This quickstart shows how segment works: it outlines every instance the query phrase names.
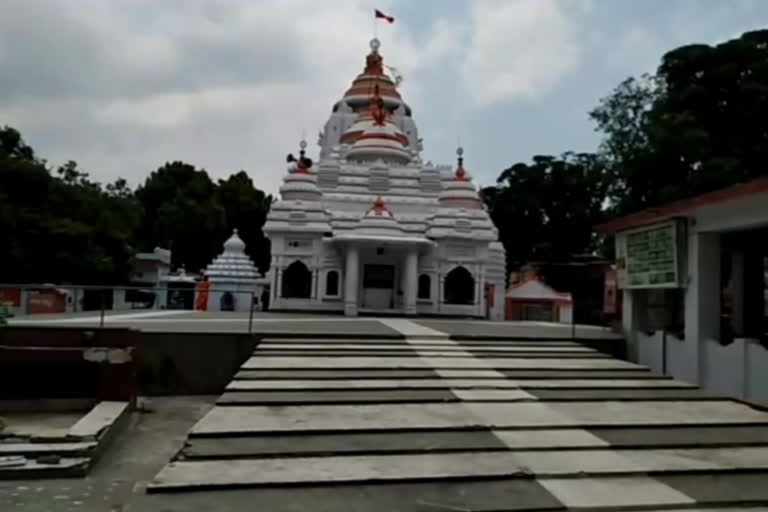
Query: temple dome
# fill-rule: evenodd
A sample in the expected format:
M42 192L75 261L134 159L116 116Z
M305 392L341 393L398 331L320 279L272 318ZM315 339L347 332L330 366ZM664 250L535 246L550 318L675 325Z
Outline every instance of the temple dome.
M463 150L460 146L457 150L458 162L456 172L453 180L443 184L443 188L439 195L438 199L441 206L461 208L478 209L483 209L483 204L468 174L463 166Z
M300 144L301 149L299 160L288 161L287 174L279 191L283 200L297 200L314 201L318 200L323 196L317 184L317 178L311 171L311 161L305 158L304 153L307 142L302 140Z
M224 244L224 251L207 266L203 273L212 282L218 281L237 282L252 282L259 278L260 274L249 257L245 252L245 244L235 229L232 235Z
M355 233L359 235L365 235L391 237L401 237L404 233L402 227L392 213L387 207L383 199L378 197L360 220L355 229Z
M369 99L369 107L366 112L362 112L356 122L343 134L342 141L347 143L354 141L346 154L347 160L370 161L381 159L386 160L393 160L398 163L404 164L410 162L412 155L408 148L408 138L392 121L392 114L384 103L378 84Z
M366 105L374 88L378 87L385 103L389 106L396 107L403 103L402 98L396 88L396 84L384 71L383 59L379 52L380 43L378 39L372 39L370 45L371 51L366 57L366 64L364 70L354 80L350 88L345 92L343 101L354 107Z

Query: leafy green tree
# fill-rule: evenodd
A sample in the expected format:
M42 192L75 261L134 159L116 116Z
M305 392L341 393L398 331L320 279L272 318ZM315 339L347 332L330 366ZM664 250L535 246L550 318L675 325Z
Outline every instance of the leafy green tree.
M152 173L138 189L135 194L143 209L144 215L137 232L138 245L144 250L150 250L156 246L170 248L172 252L172 264L176 267L185 267L187 271L195 272L204 268L219 251L226 232L225 210L218 202L215 193L216 186L205 170L198 170L193 166L180 161L175 161L164 165Z
M272 195L265 195L263 191L255 188L251 179L243 170L224 180L219 180L217 190L217 196L219 203L224 207L227 230L227 236L233 229L237 229L240 236L246 244L248 254L253 260L259 271L266 272L269 268L271 258L269 240L264 235L262 229L268 212L273 200Z
M0 131L0 229L6 246L0 252L0 282L68 282L110 284L123 281L127 273L132 250L130 240L138 219L136 208L130 197L117 198L105 193L99 184L88 180L88 174L78 170L76 162L69 162L59 168L53 176L42 160L38 159L16 129L6 127Z
M518 163L503 171L497 181L497 187L484 188L481 192L507 252L507 268L512 269L533 260L540 261L566 261L577 255L588 253L595 249L596 240L592 231L593 225L602 219L602 208L607 189L606 167L596 155L584 153L579 154L567 153L560 157L546 156L535 156L530 164Z
M664 54L655 76L626 80L601 102L591 115L605 136L600 149L601 156L608 164L612 180L609 196L613 214L621 214L673 200L696 195L768 174L765 164L768 153L768 132L763 128L768 114L768 29L746 33L738 38L713 46L699 44L683 46Z

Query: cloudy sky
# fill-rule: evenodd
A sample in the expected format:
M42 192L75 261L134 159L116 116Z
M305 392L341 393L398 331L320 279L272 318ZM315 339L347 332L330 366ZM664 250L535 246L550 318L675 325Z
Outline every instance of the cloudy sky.
M282 179L284 154L295 150L304 130L312 147L333 105L361 69L373 30L372 11L375 6L398 18L392 26L381 22L378 28L385 63L396 67L406 76L401 92L412 107L425 144L424 159L452 164L458 138L465 148L466 165L480 183L491 183L502 169L531 155L594 150L598 140L586 112L625 77L654 70L663 52L689 42L715 43L768 24L768 1L753 0L272 0L0 0L0 123L20 128L28 142L54 165L72 158L100 181L124 177L134 186L165 161L181 159L207 169L216 178L244 168L259 186L273 193Z

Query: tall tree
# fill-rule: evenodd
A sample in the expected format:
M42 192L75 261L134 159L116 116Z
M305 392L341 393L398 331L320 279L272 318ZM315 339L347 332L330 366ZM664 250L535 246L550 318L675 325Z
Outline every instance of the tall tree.
M615 214L620 214L767 175L765 162L768 157L768 131L764 127L768 109L768 29L745 33L740 37L715 46L690 44L665 53L655 76L626 80L590 114L605 135L600 153L609 164L614 181L610 193Z
M497 181L497 186L483 189L482 194L506 250L508 268L512 269L532 260L545 261L566 261L575 256L594 251L596 241L592 232L592 226L602 218L602 207L607 190L606 168L596 155L566 153L560 157L546 156L535 156L530 164L518 163L503 171Z
M255 188L251 179L246 172L242 170L225 180L219 180L217 190L217 197L225 212L227 232L237 229L240 236L246 244L247 252L261 272L266 272L269 268L271 258L269 240L264 235L262 229L268 212L273 200L272 195L265 195L263 191Z
M60 167L54 177L14 128L0 129L0 231L3 235L4 246L0 253L0 282L68 282L110 284L120 282L126 277L132 249L129 241L138 219L135 206L128 197L117 198L104 191L99 184L89 180L87 174L79 170L76 163L70 162Z
M205 170L198 170L193 166L180 161L175 161L166 164L153 172L136 191L136 198L142 206L144 214L141 224L137 232L137 241L142 249L149 250L156 246L170 248L172 252L172 264L177 267L182 266L189 271L198 271L205 267L218 252L226 236L225 211L216 198L215 185Z

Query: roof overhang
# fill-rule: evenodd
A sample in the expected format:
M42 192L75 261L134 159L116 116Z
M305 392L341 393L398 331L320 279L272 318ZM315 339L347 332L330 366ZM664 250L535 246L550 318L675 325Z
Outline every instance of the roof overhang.
M421 237L402 237L347 234L344 234L324 239L324 242L331 243L355 243L369 245L379 245L384 244L388 245L413 246L431 246L435 243L428 239Z
M751 182L731 186L688 199L676 201L644 210L595 226L595 231L604 234L610 234L667 220L677 217L692 215L696 210L758 195L765 194L768 201L768 178L762 178Z

